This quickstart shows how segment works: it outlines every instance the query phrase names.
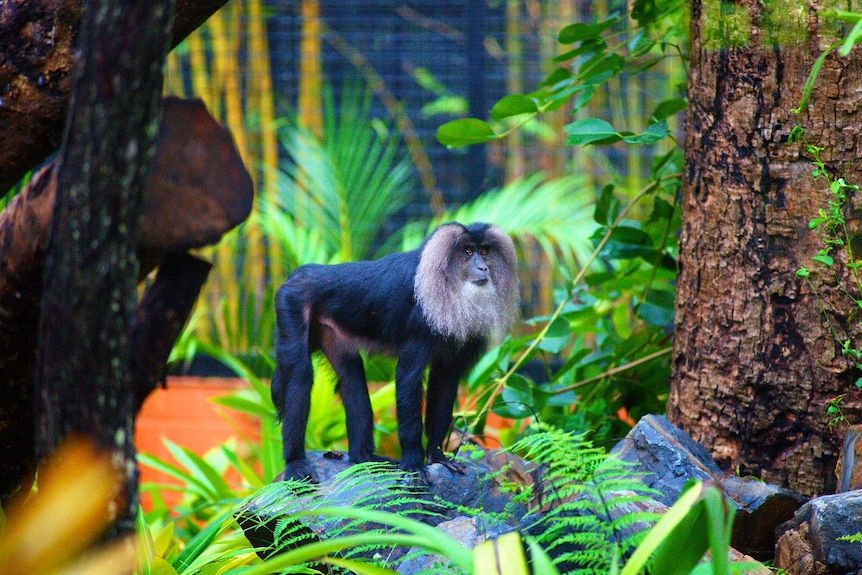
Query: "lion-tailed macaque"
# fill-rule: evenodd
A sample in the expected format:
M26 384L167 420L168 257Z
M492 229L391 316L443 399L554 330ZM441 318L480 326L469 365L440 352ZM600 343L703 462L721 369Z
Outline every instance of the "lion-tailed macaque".
M509 236L496 226L483 223L470 224L448 223L437 228L417 250L386 256L379 260L327 265L308 264L297 268L277 291L275 307L277 318L277 365L271 393L283 425L285 478L318 480L305 454L304 439L308 420L313 373L310 353L322 349L337 375L345 409L349 459L354 462L387 460L374 453L373 417L360 350L397 356L396 379L396 402L402 469L426 474L425 462L441 463L458 472L462 469L443 454L442 444L449 429L459 381L472 367L490 342L503 339L516 319L519 305L519 286L515 248ZM422 392L424 371L429 366L425 420L426 449L422 447Z

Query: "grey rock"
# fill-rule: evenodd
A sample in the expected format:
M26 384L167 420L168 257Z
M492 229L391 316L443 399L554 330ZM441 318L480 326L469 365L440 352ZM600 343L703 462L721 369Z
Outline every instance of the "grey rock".
M794 512L808 499L782 488L755 479L724 475L705 448L661 415L647 415L642 418L623 440L612 449L621 459L637 464L631 471L645 474L641 480L648 486L661 492L655 499L670 507L679 497L688 480L711 480L721 488L731 504L737 509L733 526L732 543L739 551L760 559L773 557L775 546L774 528L792 517Z
M623 460L638 464L632 471L644 473L643 482L661 493L655 499L670 507L679 497L686 483L691 479L706 480L720 475L721 471L705 448L661 415L646 415L640 419L633 429L611 451Z
M862 489L843 493L818 497L801 506L792 519L778 527L776 532L779 537L775 566L786 569L790 575L841 575L862 573L862 542L840 541L840 537L858 534L862 529L859 519L862 515Z

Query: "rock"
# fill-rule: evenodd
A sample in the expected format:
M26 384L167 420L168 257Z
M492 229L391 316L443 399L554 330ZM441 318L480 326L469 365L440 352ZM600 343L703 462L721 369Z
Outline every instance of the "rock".
M489 538L498 536L513 530L512 526L501 523L493 519L482 519L475 517L460 516L453 519L439 524L436 528L450 536L467 549L472 549ZM403 575L410 575L416 573L453 573L457 572L456 568L443 558L439 556L427 553L420 549L412 548L398 567L397 572Z
M655 498L669 507L676 501L689 480L713 480L737 509L733 526L732 545L741 552L762 560L772 557L775 547L774 531L777 526L791 518L793 514L807 499L785 489L753 479L724 475L707 451L682 430L660 415L647 415L642 418L623 440L611 450L623 460L636 463L633 472L644 472L644 484L661 492Z
M611 451L623 460L638 464L632 471L644 473L643 483L661 493L654 497L663 504L670 506L678 499L686 483L691 479L704 480L720 476L721 471L704 447L696 442L682 430L669 422L663 415L648 415L641 418L632 430Z
M858 534L862 529L858 519L862 516L862 489L843 493L819 497L811 500L796 511L793 518L777 528L778 541L775 566L786 569L792 575L840 575L862 572L862 542L840 541L840 537Z
M438 463L428 466L429 483L404 481L403 473L395 466L388 464L361 464L374 471L368 475L352 473L347 469L351 465L345 456L333 453L309 452L308 457L321 481L317 486L309 484L295 491L288 482L278 482L261 491L237 512L237 520L251 543L262 550L261 557L286 548L277 541L285 541L284 532L288 527L312 542L328 533L337 531L343 534L362 532L379 526L347 519L306 515L299 518L293 517L296 512L327 506L343 507L352 506L391 512L434 526L461 516L463 508L478 509L476 520L483 526L492 525L500 529L500 521L491 520L495 514L504 512L515 519L527 513L523 505L513 505L511 493L505 493L495 481L487 479L492 470L483 458L477 461L460 460L467 467L464 474L455 473ZM391 558L401 557L407 550L398 550Z
M725 494L737 508L732 529L731 544L737 549L760 560L771 559L775 551L775 531L776 527L792 518L795 511L808 501L807 498L775 485L768 484L758 480L731 476L722 479L719 486Z
M836 467L836 475L837 479L836 492L839 493L850 491L862 488L862 460L859 456L862 452L862 426L858 425L854 425L849 428L846 434Z

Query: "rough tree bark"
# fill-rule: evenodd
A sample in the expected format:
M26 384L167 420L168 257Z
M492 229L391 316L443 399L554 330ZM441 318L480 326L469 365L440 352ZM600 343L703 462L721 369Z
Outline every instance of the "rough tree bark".
M116 510L116 533L133 531L137 505L137 471L133 440L134 398L130 365L130 334L135 306L138 268L137 250L144 186L148 177L161 110L163 66L170 44L174 0L131 0L119 3L108 0L85 0L69 115L55 175L58 189L47 252L36 377L37 454L47 456L72 434L87 436L112 453L112 460L125 483Z
M149 287L134 317L131 372L135 382L135 400L138 404L163 377L172 342L176 340L211 266L182 253L190 249L213 244L250 214L254 188L229 132L210 116L201 101L167 97L165 102L152 173L145 190L138 253L142 260L142 274L158 264L160 272L154 284ZM0 213L0 397L7 398L0 403L0 503L29 482L24 479L35 467L34 449L33 386L46 245L57 193L54 161L37 172L19 195Z
M35 168L59 146L67 113L74 59L74 49L80 26L82 0L4 0L0 5L0 159L0 194L9 189L29 171ZM171 46L178 44L224 4L227 0L176 0L176 15Z
M668 416L707 446L724 466L810 494L829 492L836 484L833 471L842 438L828 427L827 400L846 393L843 410L851 420L862 421L862 394L852 385L860 374L841 353L839 344L829 330L814 293L794 274L800 266L815 268L810 259L822 245L817 233L806 226L831 197L823 182L813 180L811 159L800 145L787 143L791 128L801 123L809 142L824 147L823 156L832 174L862 184L862 165L858 161L862 120L862 62L857 51L844 60L833 53L825 62L807 111L797 116L791 110L799 106L803 85L816 59L836 38L835 22L824 19L827 8L862 11L861 2L786 2L692 0L692 40L689 106L685 129L686 162L673 371ZM850 302L827 272L812 276L841 338L859 336L860 327Z

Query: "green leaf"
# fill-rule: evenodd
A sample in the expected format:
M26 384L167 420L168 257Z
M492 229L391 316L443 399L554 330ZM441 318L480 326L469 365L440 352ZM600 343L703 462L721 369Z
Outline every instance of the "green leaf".
M562 68L557 68L540 83L539 82L538 87L553 87L559 83L571 79L571 73L568 69Z
M646 301L639 306L638 310L642 318L650 324L656 326L664 326L669 324L673 321L674 315L674 295L673 291L653 289L648 293Z
M810 271L806 268L802 267L796 271L796 275L797 277L806 278L810 276Z
M478 119L472 118L465 118L451 121L440 126L437 131L436 137L442 144L452 147L457 147L487 142L498 138L499 137L488 123Z
M708 546L708 540L705 509L701 499L704 489L703 484L699 482L684 493L678 500L649 531L621 570L620 575L636 575L641 572L654 552L658 549L652 562L650 572L665 575L688 575L691 570L703 556Z
M837 41L824 51L815 62L810 73L805 82L803 88L802 96L799 107L791 111L798 114L806 110L817 78L821 68L827 56L840 44Z
M493 412L501 416L518 419L527 417L533 414L535 409L539 409L536 398L533 393L534 387L527 379L522 376L514 373L508 380L502 392L496 399L493 408Z
M645 257L656 254L653 246L651 237L641 229L626 225L622 225L615 229L602 251L602 256L613 259L629 259L637 257Z
M662 120L650 125L642 134L630 136L626 136L624 140L627 144L638 145L647 145L655 143L667 137L669 132L666 120Z
M617 74L622 70L625 64L625 60L618 54L614 53L602 53L581 65L578 77L584 84L601 84Z
M538 343L538 348L553 354L559 353L568 343L571 332L568 321L558 317L549 328L544 339Z
M496 122L506 118L523 114L534 113L538 113L538 108L535 101L531 98L521 95L508 95L497 101L489 114Z
M860 37L862 37L862 18L855 23L855 24L841 46L838 54L842 57L847 57L855 44L858 43Z
M824 254L819 254L812 257L812 260L823 264L830 267L833 265L834 261L832 257Z
M594 219L599 225L611 225L618 215L620 208L620 201L613 197L614 184L606 184L603 188L599 198L596 203Z
M610 144L618 142L622 140L622 136L607 121L595 118L585 118L574 122L565 126L565 130L568 134L567 145Z
M673 98L671 99L665 100L658 105L654 111L650 119L651 122L655 122L663 120L687 108L687 100L680 98Z
M568 51L553 58L553 61L558 63L568 61L581 56L596 57L594 56L601 53L608 49L607 43L602 38L595 38L595 39L584 41L579 48Z
M217 518L209 521L204 529L197 533L188 543L181 553L172 561L172 565L180 575L188 570L192 564L202 553L208 549L221 531L226 520L232 520L234 509L231 508Z
M618 18L611 18L605 21L592 24L580 23L571 24L563 28L559 33L558 40L561 44L572 44L576 42L598 38L603 31L612 26L618 21Z
M515 530L495 538L488 539L473 549L473 575L499 575L504 573L508 575L531 575L532 571L528 565L519 533Z

